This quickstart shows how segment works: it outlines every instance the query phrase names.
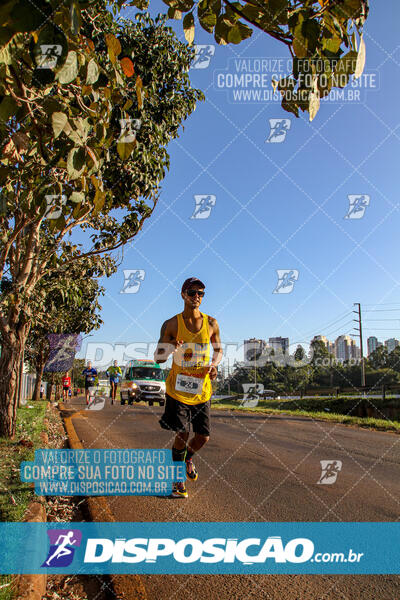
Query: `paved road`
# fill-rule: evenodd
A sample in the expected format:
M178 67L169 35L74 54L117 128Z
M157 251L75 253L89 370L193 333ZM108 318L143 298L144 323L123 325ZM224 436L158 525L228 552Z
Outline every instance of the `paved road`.
M400 435L372 431L298 417L214 411L212 437L196 460L201 475L196 483L188 482L189 500L151 497L113 497L108 500L117 521L396 521L400 515ZM282 600L400 600L400 576L334 575L324 576L288 575L231 576L170 575L166 576L142 576L150 600L195 600L242 600L253 599ZM132 407L107 406L102 410L75 414L72 422L85 448L122 448L171 447L171 435L158 426L161 408L136 405ZM334 485L317 485L321 474L320 460L342 460L342 469Z

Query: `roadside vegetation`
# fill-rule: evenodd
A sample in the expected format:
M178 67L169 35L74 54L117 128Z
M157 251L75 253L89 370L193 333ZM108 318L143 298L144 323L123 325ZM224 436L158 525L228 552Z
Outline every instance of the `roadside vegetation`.
M400 433L400 421L386 417L387 407L377 405L378 415L381 411L382 418L367 416L369 408L366 404L364 399L346 398L341 399L342 405L335 399L319 398L295 400L261 400L256 407L249 407L243 406L243 396L238 396L212 401L212 409L242 411L263 414L273 413L297 416L302 416L350 425L385 431ZM365 410L365 416L355 416L351 414L355 410L354 405L360 406L360 412Z
M0 438L0 521L5 522L22 521L29 502L34 498L34 490L30 483L20 482L20 465L22 461L29 461L34 459L34 451L41 446L41 434L45 427L44 421L47 402L39 401L32 404L28 403L24 406L17 409L16 434L14 439ZM13 576L0 575L0 600L11 600L13 596L12 582Z

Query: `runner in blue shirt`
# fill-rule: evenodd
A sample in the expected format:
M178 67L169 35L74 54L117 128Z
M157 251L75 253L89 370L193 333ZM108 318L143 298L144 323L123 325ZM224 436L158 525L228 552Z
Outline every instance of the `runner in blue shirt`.
M90 361L87 363L87 367L83 370L82 375L84 375L85 379L85 387L86 405L90 404L89 403L89 389L90 387L94 387L96 383L96 379L98 374L96 369L92 368L92 364Z

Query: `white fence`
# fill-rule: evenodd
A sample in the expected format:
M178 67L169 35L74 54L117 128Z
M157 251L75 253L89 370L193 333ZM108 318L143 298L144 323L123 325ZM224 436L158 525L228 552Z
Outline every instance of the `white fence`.
M21 391L20 396L21 400L21 404L27 404L28 399L31 399L33 395L36 379L36 374L27 373L23 373L21 383ZM47 397L46 396L47 386L47 382L42 382L43 388L44 386L44 391L43 398Z

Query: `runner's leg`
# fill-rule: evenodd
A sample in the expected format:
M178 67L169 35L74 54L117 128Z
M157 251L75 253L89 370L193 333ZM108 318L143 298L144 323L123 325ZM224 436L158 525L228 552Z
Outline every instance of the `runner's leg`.
M198 477L197 471L192 459L194 454L198 451L208 442L210 433L210 402L209 402L191 407L191 419L194 435L187 445L186 462L186 469L187 477L193 481L196 481Z

